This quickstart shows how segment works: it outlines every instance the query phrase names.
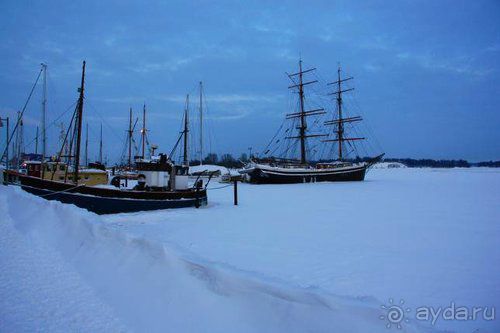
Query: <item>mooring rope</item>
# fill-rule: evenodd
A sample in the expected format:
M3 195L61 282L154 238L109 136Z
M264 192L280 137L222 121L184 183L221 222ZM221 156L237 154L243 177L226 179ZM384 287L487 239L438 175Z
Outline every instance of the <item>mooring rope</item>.
M233 186L232 182L231 184L228 184L223 186L212 188L207 188L207 190L214 190L226 188L230 186Z
M56 192L46 194L42 195L38 195L41 197L43 197L47 196L61 193L65 192L70 191L79 187L85 186L82 184L80 185L78 185L68 189Z

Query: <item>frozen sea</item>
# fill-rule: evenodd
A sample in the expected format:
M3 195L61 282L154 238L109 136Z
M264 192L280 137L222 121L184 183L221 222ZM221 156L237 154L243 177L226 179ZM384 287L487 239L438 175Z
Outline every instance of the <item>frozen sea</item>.
M456 169L405 169L372 169L364 182L281 185L239 185L239 206L233 206L232 187L214 183L209 194L209 205L204 208L99 216L69 205L46 201L23 192L17 188L0 186L0 331L140 331L227 332L434 332L500 332L500 322L497 312L500 302L500 170L484 168ZM415 318L425 310L433 312L434 316ZM475 318L469 317L476 310Z

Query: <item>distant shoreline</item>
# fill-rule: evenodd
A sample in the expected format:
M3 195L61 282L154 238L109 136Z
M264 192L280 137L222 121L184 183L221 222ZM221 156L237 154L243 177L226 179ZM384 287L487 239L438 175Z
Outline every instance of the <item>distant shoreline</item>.
M433 159L395 158L384 158L382 162L395 163L400 163L407 167L413 168L418 167L445 168L454 168L485 167L500 168L500 160L494 161L469 162L469 161L462 159ZM211 154L211 159L204 159L204 164L210 164L222 166L229 168L236 168L241 167L244 162L248 161L245 154L245 158L235 159L229 154L222 154L220 160L216 154ZM370 159L369 157L361 157L363 158L347 159L348 161L357 162L366 161ZM317 161L309 161L313 165L319 162L324 162L327 160L319 160ZM190 165L198 165L200 161L192 161Z

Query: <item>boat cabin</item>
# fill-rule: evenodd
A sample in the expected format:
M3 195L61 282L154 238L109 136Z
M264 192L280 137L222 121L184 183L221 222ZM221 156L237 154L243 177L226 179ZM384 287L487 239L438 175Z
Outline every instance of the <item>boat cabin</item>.
M44 167L43 178L46 179L52 179L56 181L62 181L71 182L73 177L73 167L68 168L67 164L63 162L57 162L51 161L49 162L45 162L43 166ZM84 184L90 186L101 184L108 184L108 176L106 170L95 169L79 169L78 184L80 185ZM32 177L41 178L42 176L42 166L40 161L26 161L22 164L22 168L26 170L27 175Z
M26 174L30 176L40 178L41 176L41 162L39 161L25 161L21 166L21 168L26 170Z
M159 154L159 156L155 157L148 161L144 160L136 161L136 167L139 177L143 177L145 181L145 186L154 189L185 190L189 188L189 167L185 166L174 165L170 159L164 154Z

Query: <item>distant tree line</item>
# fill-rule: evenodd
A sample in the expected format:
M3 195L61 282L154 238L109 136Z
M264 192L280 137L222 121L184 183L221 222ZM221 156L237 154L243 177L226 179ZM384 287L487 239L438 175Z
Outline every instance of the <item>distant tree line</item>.
M485 161L483 162L479 162L474 164L474 166L483 167L496 167L494 168L500 167L500 161Z
M410 167L421 167L444 168L451 168L458 167L467 168L472 166L481 167L500 167L500 161L469 162L462 159L455 160L433 159L423 159L401 158L385 158L384 162L398 162ZM229 168L240 168L249 160L248 155L244 153L237 158L234 157L230 154L226 153L219 156L214 153L210 153L203 159L203 164L210 164L223 166ZM355 162L368 161L370 157L357 157L357 158L349 160ZM192 160L190 165L195 165L199 164L199 160ZM328 162L325 160L321 160L317 161L311 161L312 165L318 162Z
M230 154L228 153L220 155L220 157L214 153L209 153L203 160L203 164L219 165L228 168L239 168L243 167L245 163L249 161L247 154L241 154L239 158L235 158ZM196 165L200 164L199 158L198 160L191 160L190 163L192 165Z
M469 162L465 160L461 159L457 160L445 160L423 159L395 158L387 158L383 161L390 162L399 162L404 164L409 167L423 167L444 168L465 167L463 168L474 167L500 167L500 161Z
M459 167L468 168L472 164L465 160L460 159L458 160L445 160L423 159L399 158L387 158L383 160L386 162L397 162L402 163L409 167L421 167L444 168L450 168Z

